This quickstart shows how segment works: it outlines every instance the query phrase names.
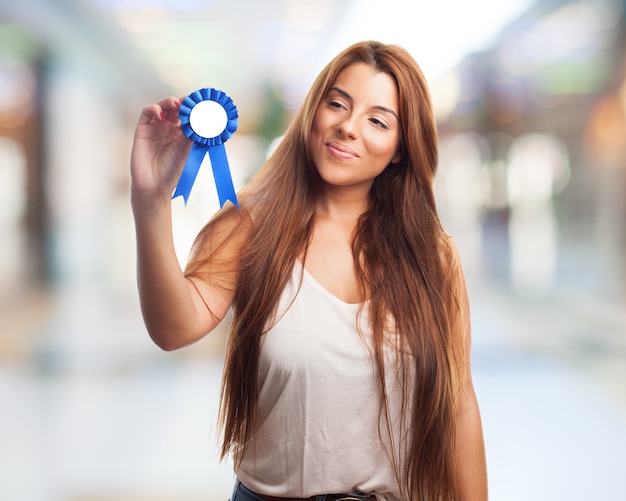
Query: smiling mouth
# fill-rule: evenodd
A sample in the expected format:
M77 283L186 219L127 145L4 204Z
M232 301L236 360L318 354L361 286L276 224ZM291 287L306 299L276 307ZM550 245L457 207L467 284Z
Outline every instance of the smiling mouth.
M333 157L340 159L349 159L358 158L358 155L352 150L340 144L336 143L327 143L326 146Z

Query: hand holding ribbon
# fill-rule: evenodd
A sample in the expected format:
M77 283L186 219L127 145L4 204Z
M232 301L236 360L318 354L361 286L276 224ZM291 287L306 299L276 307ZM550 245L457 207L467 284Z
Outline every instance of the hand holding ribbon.
M229 167L224 144L237 129L238 121L237 109L231 99L224 92L211 88L203 88L192 93L182 101L179 111L179 117L181 121L181 127L185 136L192 140L193 144L172 198L182 195L186 204L200 167L207 154L209 155L221 208L229 200L238 208L238 203Z

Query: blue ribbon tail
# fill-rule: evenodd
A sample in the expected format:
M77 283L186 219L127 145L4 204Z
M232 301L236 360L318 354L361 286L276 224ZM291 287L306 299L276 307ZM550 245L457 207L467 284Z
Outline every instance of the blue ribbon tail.
M217 145L209 147L208 151L210 158L218 195L221 209L229 199L238 209L239 207L232 179L227 158L225 149L223 144L217 144Z
M191 150L188 156L184 167L173 195L172 199L182 195L183 196L185 205L186 205L192 188L197 176L198 172L206 154L208 149L206 146L197 143L193 143Z

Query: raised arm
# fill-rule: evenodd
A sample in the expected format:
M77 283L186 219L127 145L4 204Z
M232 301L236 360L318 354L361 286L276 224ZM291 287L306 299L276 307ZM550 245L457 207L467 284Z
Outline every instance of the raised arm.
M174 247L172 228L171 197L181 172L191 144L181 131L178 116L179 100L172 97L143 108L136 128L131 158L131 201L135 223L137 247L137 277L141 308L145 324L153 341L164 350L173 350L195 342L216 327L230 307L236 277L236 273L227 273L233 283L217 288L201 278L192 279L185 276L179 264Z

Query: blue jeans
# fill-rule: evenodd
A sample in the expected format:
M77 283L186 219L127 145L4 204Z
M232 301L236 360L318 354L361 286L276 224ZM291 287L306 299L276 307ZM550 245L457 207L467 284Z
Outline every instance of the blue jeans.
M228 501L265 501L264 499L250 490L246 487L238 480L236 480L231 499ZM352 493L345 496L354 499L366 499L370 497L370 495L365 495L357 493ZM315 501L326 501L328 495L319 495L315 497Z

